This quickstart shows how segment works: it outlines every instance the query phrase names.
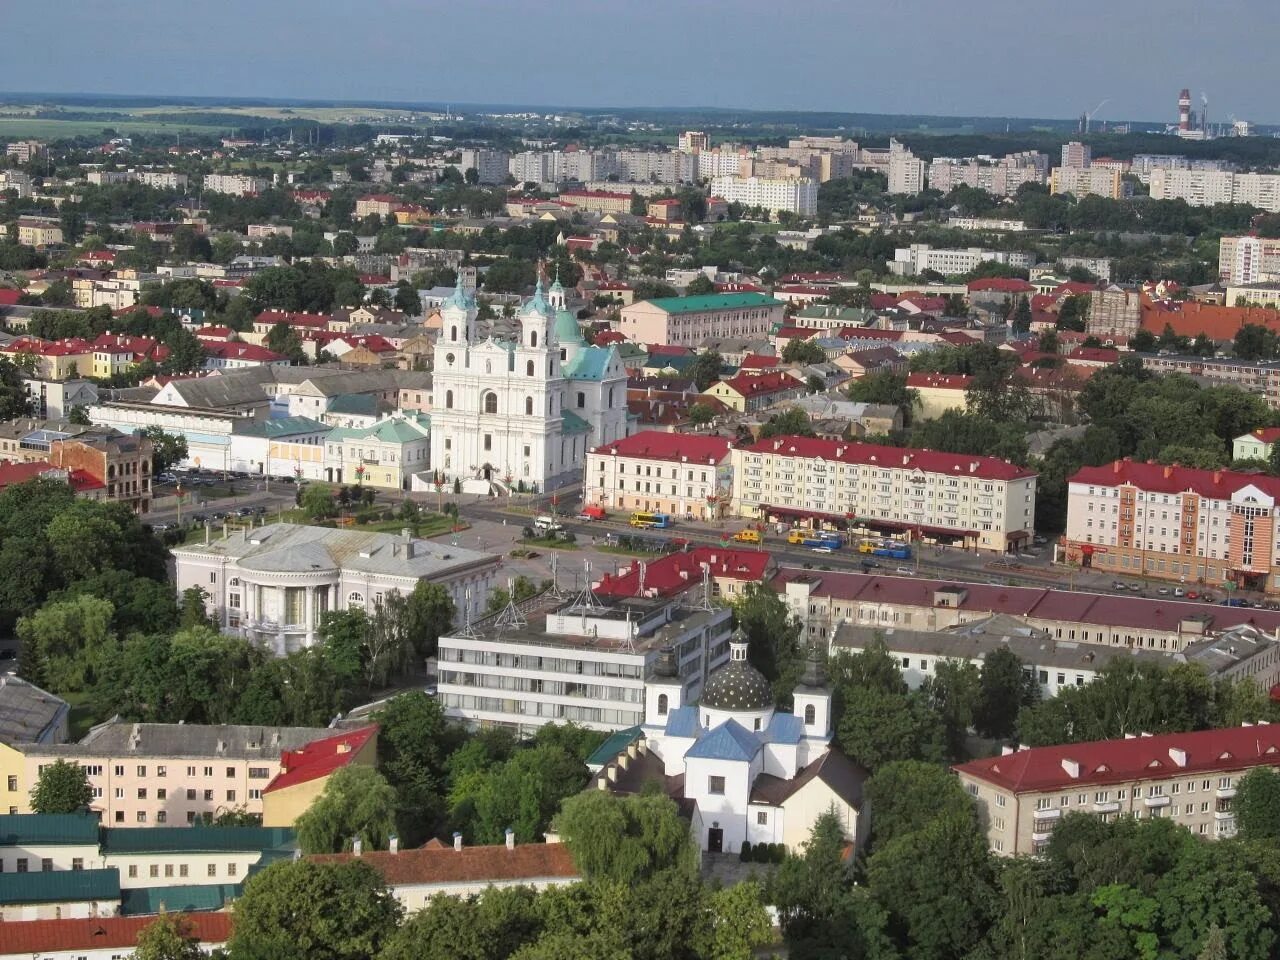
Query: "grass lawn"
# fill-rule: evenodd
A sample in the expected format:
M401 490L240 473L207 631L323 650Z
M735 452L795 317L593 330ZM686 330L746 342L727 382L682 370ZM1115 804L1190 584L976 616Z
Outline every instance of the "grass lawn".
M82 136L98 137L109 128L122 135L191 132L218 134L228 131L229 127L149 121L137 121L124 116L119 120L96 120L92 121L39 119L24 117L0 117L0 138L21 138L26 137L55 139Z
M594 548L599 552L634 557L651 557L664 555L664 551L640 550L621 546L607 545L598 545Z
M561 550L577 550L579 545L575 542L567 542L558 538L552 537L550 538L522 538L518 542L523 545L532 548L554 549Z

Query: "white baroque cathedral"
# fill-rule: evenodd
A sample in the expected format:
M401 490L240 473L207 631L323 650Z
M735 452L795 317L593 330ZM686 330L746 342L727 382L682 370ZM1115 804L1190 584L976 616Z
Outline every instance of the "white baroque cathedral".
M460 480L467 492L504 492L507 484L544 491L581 480L586 453L591 447L624 438L628 432L626 393L627 375L616 348L587 346L576 319L565 308L565 291L557 278L545 295L540 276L533 295L517 313L518 339L480 338L477 331L477 304L459 282L452 296L441 307L441 328L434 350L431 426L431 469L449 481Z

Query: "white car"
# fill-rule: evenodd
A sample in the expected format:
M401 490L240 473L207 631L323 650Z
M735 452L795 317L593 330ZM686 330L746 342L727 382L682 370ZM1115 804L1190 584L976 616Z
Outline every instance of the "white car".
M533 523L534 528L539 531L552 532L558 531L563 529L563 525L549 515L543 515L536 518Z

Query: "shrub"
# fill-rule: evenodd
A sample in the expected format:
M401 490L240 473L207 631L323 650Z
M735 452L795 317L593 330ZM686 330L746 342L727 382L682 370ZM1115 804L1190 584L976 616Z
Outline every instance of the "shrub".
M749 841L744 840L741 846L739 858L741 862L748 862L751 860L752 846Z

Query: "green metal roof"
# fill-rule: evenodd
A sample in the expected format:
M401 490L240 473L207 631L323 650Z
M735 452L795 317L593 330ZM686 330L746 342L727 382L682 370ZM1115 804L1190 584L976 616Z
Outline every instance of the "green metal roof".
M783 302L761 293L748 292L743 293L708 294L696 296L659 298L643 302L654 305L669 313L676 314L725 309L779 307L784 306Z
M562 412L563 421L562 432L571 435L575 434L586 433L590 431L590 426L588 422L572 411L566 410Z
M127 916L156 914L163 912L217 911L223 908L229 900L239 897L243 891L240 884L216 884L214 885L133 888L121 891L121 914Z
M54 845L61 844L74 845L91 844L97 846L99 839L99 820L95 813L49 815L31 814L16 814L0 815L0 846L37 845Z
M587 758L586 765L590 768L603 766L641 736L642 732L642 727L638 725L614 732Z
M430 418L420 414L405 414L407 415L388 418L364 428L345 428L333 429L326 440L341 442L348 440L373 440L382 442L405 443L423 439L424 434L428 434L430 429Z
M50 903L98 900L118 900L120 896L119 873L115 868L89 870L62 870L46 872L0 873L0 905L13 905L31 903Z
M102 849L105 854L116 855L182 852L262 851L279 848L292 848L295 842L294 832L291 828L246 826L227 827L207 826L173 827L126 828L108 828L103 830Z
M612 347L590 347L581 347L568 364L564 371L566 377L572 380L590 380L597 381L602 380L608 368Z
M558 342L562 343L580 343L584 342L580 326L574 316L566 310L558 310L556 314L554 326L555 335Z
M332 414L341 414L373 416L377 416L377 397L372 394L340 394L332 399L327 408L326 412Z
M302 416L295 416L275 419L254 421L245 425L241 430L237 431L238 435L273 438L322 432L327 432L331 429L327 424Z

